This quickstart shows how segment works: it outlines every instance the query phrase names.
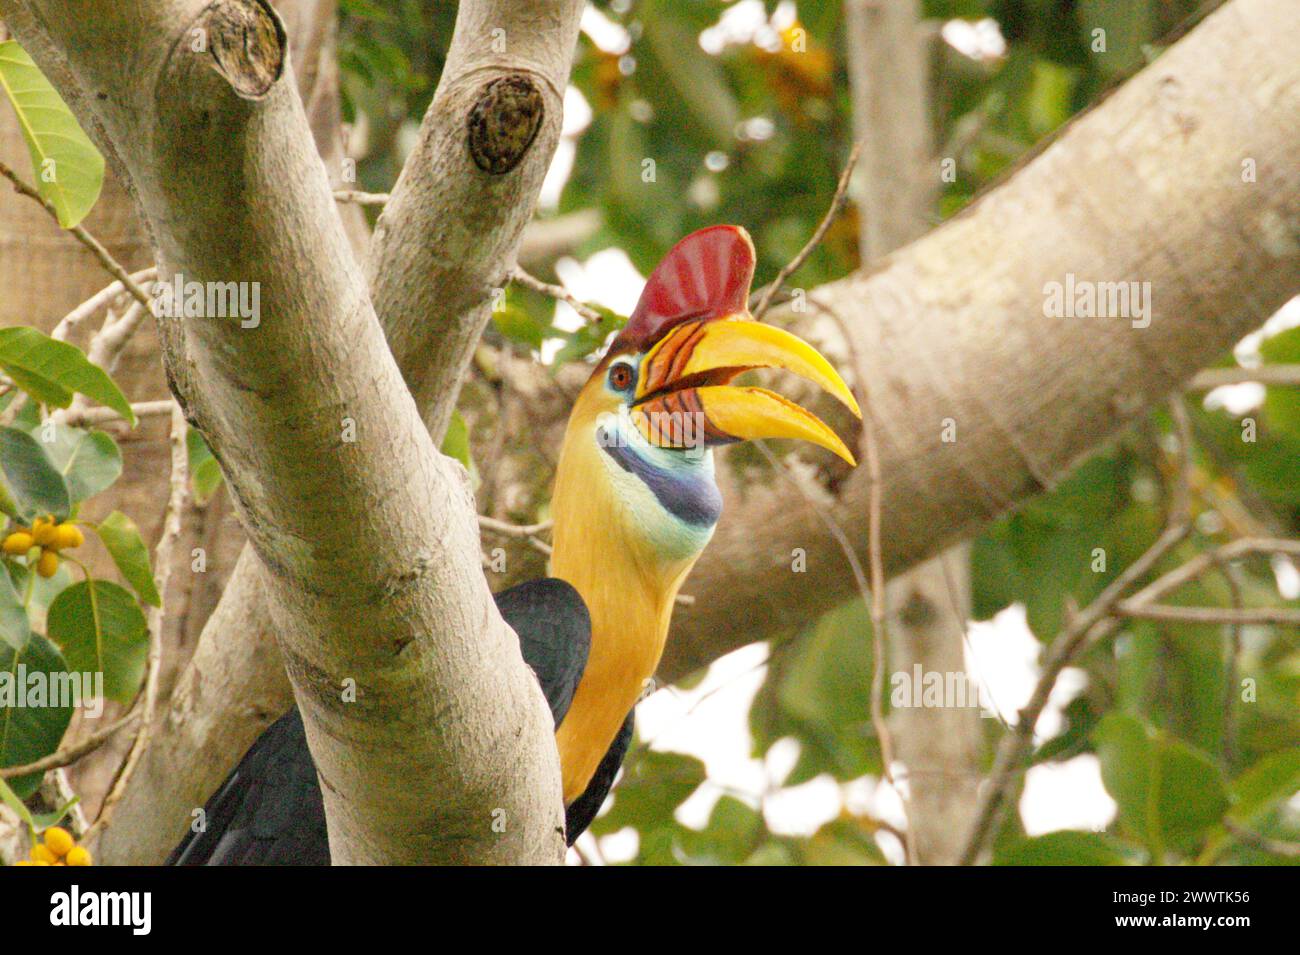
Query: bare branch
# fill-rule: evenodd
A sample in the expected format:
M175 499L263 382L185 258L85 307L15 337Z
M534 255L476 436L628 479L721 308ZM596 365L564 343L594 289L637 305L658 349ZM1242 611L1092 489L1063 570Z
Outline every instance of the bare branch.
M84 841L95 839L110 823L115 807L121 799L143 753L149 745L158 701L158 685L162 663L162 628L166 604L149 609L147 624L149 646L141 709L141 723L131 747L110 790L102 803L98 817L85 834ZM170 490L160 538L154 553L154 575L155 587L159 595L165 595L173 564L172 552L181 529L181 520L189 490L187 446L187 423L179 405L171 401L171 426L170 431L171 463Z
M1049 700L1061 672L1084 649L1113 632L1118 624L1112 613L1128 591L1190 533L1190 459L1193 451L1184 413L1180 414L1181 405L1175 404L1174 419L1180 442L1178 450L1178 477L1170 491L1170 511L1166 528L1148 550L1116 577L1088 607L1073 616L1049 646L1038 681L1028 703L1021 709L1014 729L1003 736L997 748L987 787L980 794L972 828L960 861L961 865L971 865L978 861L988 840L992 838L1002 818L1007 792L1016 771L1029 754L1036 725Z
M0 768L0 779L16 778L38 772L44 772L68 766L99 748L120 731L133 725L139 718L141 714L139 707L133 706L127 714L107 726L92 733L72 744L61 748L55 752L28 764Z
M127 291L121 282L116 280L83 302L62 318L51 333L51 337L60 340L66 340L73 331L91 317L110 305ZM142 288L156 278L156 267L150 267L130 275L131 279Z
M1247 367L1210 368L1198 372L1186 386L1188 391L1205 391L1224 386L1253 382L1269 386L1300 386L1300 365L1291 364Z
M798 270L822 241L826 233L844 207L853 170L862 149L862 143L856 143L853 148L842 172L830 206L808 241L796 256L781 269L773 281L752 295L751 299L757 296L757 303L752 310L753 317L760 319L765 315L776 292L780 290L788 278Z
M562 286L546 283L532 276L521 267L516 265L511 274L513 280L542 294L567 303L580 315L590 322L598 322L603 318L599 312L579 300L575 296Z
M147 309L151 304L147 295L131 275L120 265L103 244L93 236L82 226L77 225L67 230L80 242L90 250L109 274L134 298ZM17 192L39 204L58 222L58 214L53 204L40 195L37 190L23 181L12 168L0 161L0 175L9 180Z
M61 419L64 424L76 427L96 426L123 420L121 416L116 410L101 406L68 409ZM158 400L132 403L130 408L137 418L157 417L169 414L175 402L171 398Z
M355 190L335 190L333 194L335 201L342 203L353 203L363 206L382 206L388 202L390 197L388 193L371 193Z

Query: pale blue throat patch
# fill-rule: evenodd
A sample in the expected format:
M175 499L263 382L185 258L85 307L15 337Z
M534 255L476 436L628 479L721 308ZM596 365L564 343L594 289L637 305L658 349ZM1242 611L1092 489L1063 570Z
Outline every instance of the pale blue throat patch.
M716 484L712 451L705 448L678 450L657 447L649 443L629 420L610 416L596 427L595 436L615 489L646 536L666 557L679 558L697 554L706 545L721 514L722 498Z

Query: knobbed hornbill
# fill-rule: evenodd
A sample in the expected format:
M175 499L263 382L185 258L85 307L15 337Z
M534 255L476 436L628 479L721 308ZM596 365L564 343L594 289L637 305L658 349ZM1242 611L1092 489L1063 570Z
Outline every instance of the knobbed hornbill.
M743 371L759 368L781 368L813 381L861 417L858 405L842 379L821 355L791 333L753 321L746 308L756 259L749 235L739 227L717 226L695 232L678 243L653 272L634 312L582 389L569 418L551 499L554 526L550 576L496 594L497 607L520 638L522 654L539 679L556 724L569 845L589 825L611 787L632 734L634 708L659 663L679 588L711 537L723 505L714 477L713 446L759 438L799 438L823 446L853 465L854 457L833 430L808 411L769 390L731 384ZM329 852L322 799L300 716L294 709L263 734L207 805L205 831L189 835L168 860L180 864L328 864Z

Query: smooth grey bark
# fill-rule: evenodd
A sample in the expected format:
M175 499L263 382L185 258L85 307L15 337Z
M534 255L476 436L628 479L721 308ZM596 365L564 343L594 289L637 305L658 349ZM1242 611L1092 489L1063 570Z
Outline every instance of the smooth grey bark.
M868 0L846 0L846 52L852 85L855 134L862 146L856 199L860 209L860 241L864 268L923 234L935 213L940 186L931 133L932 117L927 32L922 29L920 3L910 0L881 5ZM961 854L961 839L973 820L982 746L981 716L977 708L958 706L928 707L918 706L894 708L888 718L896 755L905 767L907 817L918 864L955 864ZM964 640L970 603L969 546L961 543L889 581L886 591L889 659L873 664L888 667L886 686L892 687L895 673L908 680L917 665L924 673L965 674Z
M1300 58L1292 55L1300 36L1293 5L1279 0L1235 0L1214 13L1101 104L1072 123L1040 154L961 214L884 260L871 274L850 277L809 293L840 313L844 328L818 314L772 316L820 343L868 389L882 454L885 561L894 574L972 535L994 518L1061 479L1072 466L1255 328L1300 289ZM757 638L783 634L854 594L842 554L816 514L782 484L722 467L725 512L712 542L684 588L696 601L678 610L659 675L670 682ZM1044 286L1071 274L1090 281L1150 281L1154 313L1149 327L1135 328L1125 319L1046 318ZM864 467L848 474L832 462L808 479L865 556L869 481ZM781 573L794 546L807 550L807 574ZM1256 182L1242 181L1245 161L1255 164ZM942 440L947 421L956 428L956 441Z
M570 0L521 8L504 1L461 4L451 50L418 140L372 238L367 267L372 299L394 356L436 438L440 437L455 401L458 382L489 313L494 289L503 285L559 137L563 97L583 3ZM256 736L288 707L292 699L275 644L273 622L261 594L258 561L247 549L240 559L155 732L154 741L103 842L101 857L115 863L159 862L179 838L192 810L201 805ZM466 142L467 119L486 91L502 79L530 79L541 105L538 129L509 174L487 174L475 164ZM510 114L527 116L528 109L513 108Z
M0 11L57 84L93 111L128 175L154 235L163 279L259 282L262 314L256 329L217 319L159 321L169 381L191 420L200 425L218 457L261 568L262 592L323 779L333 856L338 862L557 861L563 856L562 817L550 716L477 567L477 528L464 471L438 453L383 338L363 275L352 257L289 70L284 31L269 5L251 0L158 3L4 3ZM343 694L354 683L356 703Z

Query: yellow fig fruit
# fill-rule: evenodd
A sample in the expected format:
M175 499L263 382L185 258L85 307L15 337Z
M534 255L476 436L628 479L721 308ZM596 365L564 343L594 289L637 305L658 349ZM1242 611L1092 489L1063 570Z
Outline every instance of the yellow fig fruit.
M76 842L67 830L58 826L52 826L44 831L43 839L45 846L57 856L65 856L74 846Z
M43 546L49 546L53 544L57 533L56 526L52 519L38 518L32 524L32 535L36 544Z
M21 556L26 554L35 544L32 534L26 531L15 531L4 539L2 547L4 553L14 556Z
M84 534L75 524L64 523L57 526L55 534L54 548L59 549L75 548L83 545L85 540Z
M37 863L52 864L57 861L58 857L47 845L37 844L32 847L30 851L30 857L33 862Z
M36 566L37 573L42 577L47 579L53 576L57 571L59 564L59 559L57 553L51 549L43 549Z

